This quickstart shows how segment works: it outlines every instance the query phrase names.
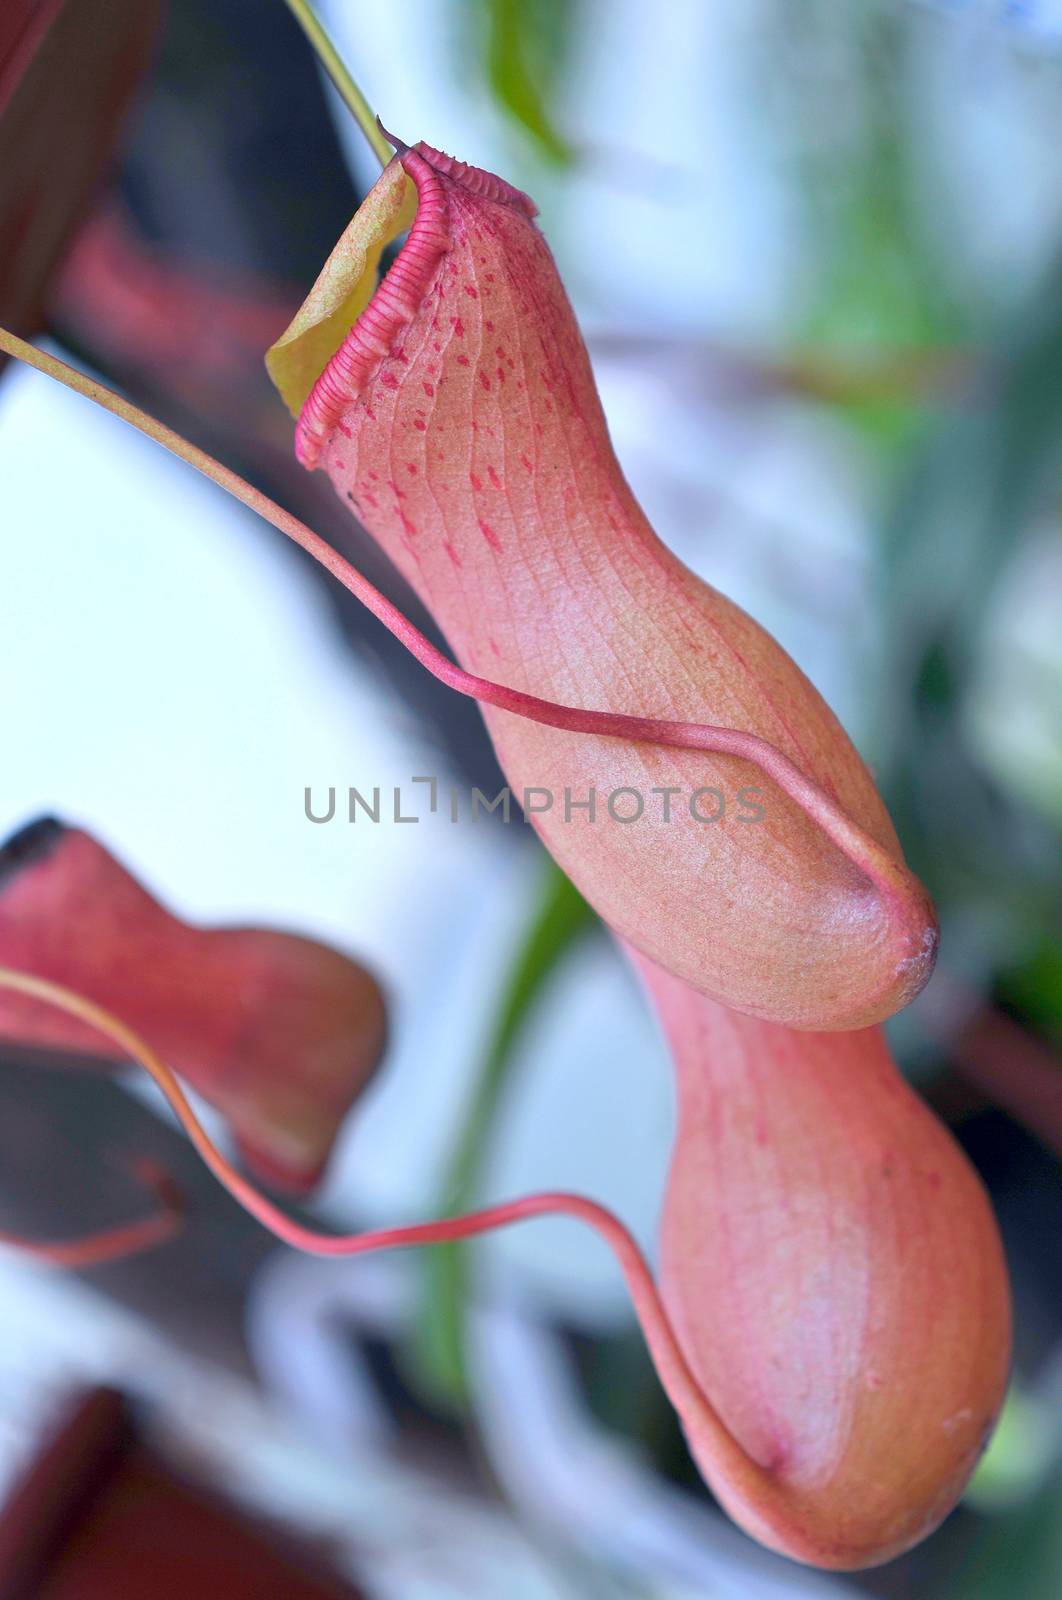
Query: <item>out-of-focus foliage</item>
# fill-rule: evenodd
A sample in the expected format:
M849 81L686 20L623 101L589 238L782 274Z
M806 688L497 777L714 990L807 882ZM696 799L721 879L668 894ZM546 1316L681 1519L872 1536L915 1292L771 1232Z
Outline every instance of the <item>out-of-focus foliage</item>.
M776 7L773 54L784 54L788 71L770 92L779 108L779 127L788 132L815 239L813 292L801 333L813 343L844 348L917 349L957 338L963 331L962 307L925 235L916 188L920 153L909 119L907 60L912 44L903 5L872 2L852 9L817 0L809 8ZM830 114L819 97L828 94L831 84L845 83Z
M554 973L579 937L596 924L596 916L561 870L544 857L542 889L498 1007L492 1032L468 1105L460 1136L451 1156L438 1207L439 1216L455 1215L473 1208L479 1199L477 1188L487 1156L494 1119L514 1062L514 1053L524 1027ZM447 1244L424 1254L425 1294L418 1331L416 1355L420 1378L440 1401L451 1405L466 1398L463 1349L465 1311L470 1288L468 1249L464 1244Z
M927 432L899 480L884 530L883 598L888 668L882 688L890 788L906 843L953 922L979 931L986 942L983 956L1015 973L1015 957L1034 956L1055 927L1062 878L1058 828L1026 802L1024 774L1010 782L988 769L971 725L972 698L992 607L1005 575L1044 518L1058 519L1062 500L1062 303L1054 280L1015 330L982 354L968 393L953 413ZM1052 718L1050 680L1039 685L1044 720Z
M1011 710L985 692L989 639L1000 594L1033 537L1058 538L1062 517L1062 272L1057 263L1030 293L1016 299L1011 285L973 281L960 237L946 250L934 225L934 164L924 139L929 120L916 95L924 59L948 24L901 0L875 0L856 8L817 0L799 10L773 3L761 60L785 62L772 91L775 125L793 161L815 241L805 314L794 331L810 372L817 353L862 352L873 372L874 352L888 355L893 382L828 398L877 450L882 478L876 597L883 667L874 686L877 739L873 754L909 859L939 900L946 930L944 958L981 982L1032 1002L1037 1026L1058 1025L1062 997L1052 950L1062 886L1062 789L1050 761L1052 704L1062 690L1061 652L1038 652L1035 673L1012 674L1007 688L1023 697ZM1062 62L1027 67L1030 92L1048 73L1062 84ZM991 759L994 723L1012 724L1004 759Z
M1059 1574L1062 1570L1062 1471L1056 1471L1047 1484L1018 1511L1007 1517L987 1521L976 1533L953 1580L944 1587L945 1600L1013 1600L1017 1597L1044 1600L1058 1593Z
M579 0L483 0L474 0L473 13L479 55L487 82L500 108L531 137L539 153L552 165L564 167L573 160L573 148L559 126L552 106L567 62L568 52L579 26Z

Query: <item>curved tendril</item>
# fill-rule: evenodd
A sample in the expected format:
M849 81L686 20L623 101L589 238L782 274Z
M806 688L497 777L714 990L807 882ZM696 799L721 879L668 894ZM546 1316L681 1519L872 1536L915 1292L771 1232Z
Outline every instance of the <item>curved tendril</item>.
M769 741L747 732L712 725L582 709L553 702L480 677L461 668L436 647L404 614L324 539L229 468L107 387L0 327L0 348L116 415L212 480L307 552L367 608L433 676L458 693L532 721L572 732L735 757L748 761L771 779L878 890L891 914L899 921L905 901L925 894L908 870L871 836L840 805Z
M559 1191L533 1194L436 1221L348 1235L330 1235L296 1222L231 1165L203 1128L174 1072L137 1033L103 1008L71 990L35 975L0 965L0 986L53 1006L95 1029L145 1070L161 1090L203 1162L234 1199L279 1241L308 1254L323 1257L347 1257L371 1252L465 1239L545 1215L565 1214L592 1227L611 1248L620 1267L661 1382L683 1420L711 1450L720 1471L730 1479L763 1487L768 1475L749 1458L725 1426L693 1376L683 1354L647 1262L629 1229L606 1207L579 1194Z
M181 1232L186 1217L183 1198L170 1176L152 1162L143 1161L136 1164L137 1174L143 1184L153 1192L157 1201L157 1211L143 1219L68 1241L41 1243L0 1229L0 1246L14 1249L44 1265L67 1270L82 1270L126 1259L167 1243Z

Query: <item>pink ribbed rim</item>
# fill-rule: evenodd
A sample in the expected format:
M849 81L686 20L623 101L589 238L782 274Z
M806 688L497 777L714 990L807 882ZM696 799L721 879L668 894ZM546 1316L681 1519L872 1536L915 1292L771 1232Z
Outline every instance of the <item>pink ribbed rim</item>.
M296 431L296 452L303 466L313 470L344 409L358 396L393 347L397 336L410 324L449 244L449 211L446 183L457 183L481 199L511 205L533 218L538 210L528 196L495 175L459 161L422 143L396 157L417 188L417 211L405 244L371 299L315 383L300 413Z

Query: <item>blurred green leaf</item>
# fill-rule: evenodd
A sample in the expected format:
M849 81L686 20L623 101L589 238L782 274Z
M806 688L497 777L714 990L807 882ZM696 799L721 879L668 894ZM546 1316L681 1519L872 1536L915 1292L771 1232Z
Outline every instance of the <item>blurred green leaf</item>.
M596 916L561 870L549 860L534 913L500 1001L490 1039L451 1160L438 1207L439 1216L457 1215L475 1205L496 1112L511 1072L522 1030L545 992L549 980L576 940L596 923ZM465 1399L464 1326L469 1287L468 1246L450 1243L424 1253L425 1291L415 1336L414 1356L421 1381L437 1401L456 1407Z
M1062 1472L1056 1471L1048 1485L1020 1510L986 1520L982 1532L971 1539L958 1574L941 1589L942 1600L1047 1600L1062 1593Z
M841 0L814 0L799 8L774 0L774 28L766 33L775 81L772 97L783 109L786 160L794 153L813 251L806 304L795 332L798 345L874 370L875 358L883 356L895 379L894 389L827 397L880 448L896 450L909 443L922 427L948 356L969 339L968 320L926 224L921 182L925 162L910 112L909 56L914 48L911 13L893 0L867 0L857 8ZM823 119L821 102L843 72L847 85L836 118Z
M883 786L913 868L926 878L943 911L990 963L1014 965L1015 953L1055 927L1062 890L1062 857L1057 830L1046 816L1023 802L1017 785L1002 785L979 757L967 711L994 596L1017 550L1044 514L1056 514L1062 495L1062 263L1050 283L982 364L959 405L925 436L898 488L884 527L882 563L886 663L878 697L883 713L878 755Z
M1011 1384L997 1427L964 1495L964 1504L977 1510L991 1512L1007 1511L1016 1506L1026 1504L1043 1488L1052 1469L1056 1428L1050 1412L1036 1396L1022 1389L1016 1380Z
M1003 970L997 978L997 994L1000 1002L1062 1045L1062 946L1045 931L1036 934L1025 956Z
M553 164L562 168L573 162L573 148L555 125L551 104L576 26L576 0L478 0L481 25L481 48L486 77L495 99L508 115L531 136L540 152Z

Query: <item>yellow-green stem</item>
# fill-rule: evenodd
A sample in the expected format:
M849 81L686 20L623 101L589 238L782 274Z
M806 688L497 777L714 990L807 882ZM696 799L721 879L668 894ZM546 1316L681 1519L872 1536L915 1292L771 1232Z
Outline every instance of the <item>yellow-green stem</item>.
M393 150L378 128L374 114L365 97L354 80L309 0L287 0L287 4L309 40L322 66L355 119L382 167L386 166L392 158Z

